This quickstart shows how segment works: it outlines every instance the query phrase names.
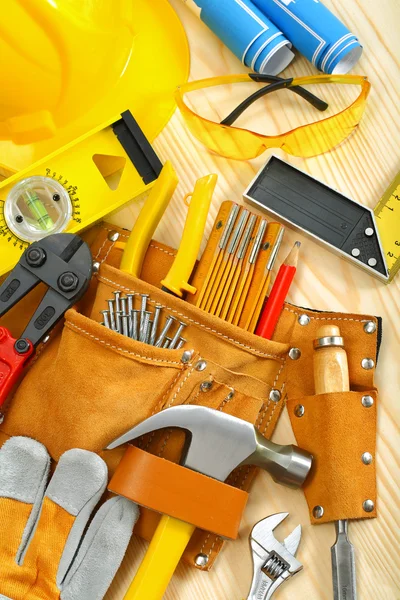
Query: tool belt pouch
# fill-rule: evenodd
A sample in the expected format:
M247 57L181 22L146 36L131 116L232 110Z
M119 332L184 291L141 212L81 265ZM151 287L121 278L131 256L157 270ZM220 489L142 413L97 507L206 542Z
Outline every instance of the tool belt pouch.
M292 400L312 394L312 344L322 314L287 306L282 316L273 341L265 340L221 320L160 290L160 282L171 266L176 251L153 241L147 252L140 280L118 270L122 254L108 226L97 227L92 249L94 258L101 266L78 309L67 311L64 324L37 353L35 359L13 398L0 432L0 442L13 435L27 435L42 442L56 461L66 449L77 447L98 452L106 461L112 475L124 455L126 447L103 451L111 441L158 411L179 404L197 404L223 411L253 423L265 437L270 438L288 396L290 415L299 444L313 452L318 468L328 442L334 450L342 444L340 427L344 417L351 425L354 416L349 412L337 417L341 420L328 435L327 426L332 423L327 417L313 439L299 430L307 420L294 417ZM140 306L140 294L148 294L151 309L160 303L165 317L171 315L188 324L183 333L187 342L181 350L158 348L130 339L101 325L102 313L114 291L134 295L135 309ZM334 323L339 319L349 354L352 389L362 392L373 389L373 370L368 372L360 367L362 357L376 355L377 333L365 334L362 326L372 317L344 316L332 313L322 317ZM221 529L196 517L194 524L205 528L196 530L185 552L184 559L195 567L195 557L201 553L209 558L204 570L210 569L223 544L223 537L233 537L245 503L245 497L223 489L230 525ZM322 481L314 474L306 490L310 511L317 496L325 503L324 511L333 518L355 518L354 506L360 497L348 492L349 502L336 507L331 495L318 495L318 489L336 485L347 476L346 465L344 471L336 470L330 481ZM179 462L184 440L184 432L165 430L148 435L134 443L146 454L150 453L165 462ZM151 539L165 506L148 503L150 511L144 508L135 532L147 539ZM29 297L6 315L2 323L16 335L32 312ZM255 467L244 466L234 471L223 486L247 491L255 473ZM375 462L368 466L371 485L367 498L375 500ZM371 421L368 451L374 452L375 429ZM301 358L292 361L288 351L295 346L301 350ZM310 318L307 326L299 325L299 317L304 313ZM207 480L201 493L211 495L211 487ZM119 230L120 241L128 237L127 231ZM193 515L195 498L188 498ZM355 470L363 466L358 455ZM235 511L230 511L229 502L236 503ZM369 414L375 414L376 403ZM358 516L375 516L371 513Z

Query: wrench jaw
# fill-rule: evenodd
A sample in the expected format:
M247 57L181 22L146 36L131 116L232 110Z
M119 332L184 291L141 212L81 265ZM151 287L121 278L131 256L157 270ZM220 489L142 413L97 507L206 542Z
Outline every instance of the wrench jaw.
M279 513L270 516L256 524L253 528L250 537L250 544L253 562L253 577L250 592L247 600L269 600L280 585L302 569L302 565L294 556L298 548L301 537L301 526L297 526L285 540L283 544L277 541L273 533L274 529L287 517L289 513Z

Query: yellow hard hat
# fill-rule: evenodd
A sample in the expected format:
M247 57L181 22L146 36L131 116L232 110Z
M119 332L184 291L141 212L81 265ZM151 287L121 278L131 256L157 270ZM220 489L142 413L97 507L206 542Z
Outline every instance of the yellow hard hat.
M0 56L1 74L0 117L0 140L9 140L0 144L0 161L14 169L18 170L129 108L150 140L156 136L170 117L174 108L173 89L188 78L189 52L183 27L167 0L50 0L9 0L0 20ZM29 144L22 149L20 144Z

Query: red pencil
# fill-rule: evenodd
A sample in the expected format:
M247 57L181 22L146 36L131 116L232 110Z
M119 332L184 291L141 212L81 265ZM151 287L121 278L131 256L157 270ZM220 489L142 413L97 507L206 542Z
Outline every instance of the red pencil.
M255 334L267 339L271 339L284 305L285 300L295 275L298 260L299 250L301 243L297 241L293 248L280 268L263 311L258 322Z

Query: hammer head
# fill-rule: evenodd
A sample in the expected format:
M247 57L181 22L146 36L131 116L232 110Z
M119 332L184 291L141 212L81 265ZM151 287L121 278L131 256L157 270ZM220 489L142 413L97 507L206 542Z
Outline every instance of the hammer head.
M256 439L254 426L247 422L222 412L200 406L190 405L183 405L167 409L152 416L136 426L110 444L106 449L112 449L148 433L165 428L178 428L186 431L186 441L181 460L182 465L218 480L224 481L232 471L256 450Z
M107 449L112 449L150 432L165 428L178 428L186 431L186 441L181 460L182 465L218 480L225 481L229 474L239 465L250 464L258 466L268 471L276 481L292 487L299 487L304 481L310 469L312 458L309 454L294 446L281 446L273 443L261 436L252 424L217 410L195 405L183 405L167 409L150 417L110 444Z

